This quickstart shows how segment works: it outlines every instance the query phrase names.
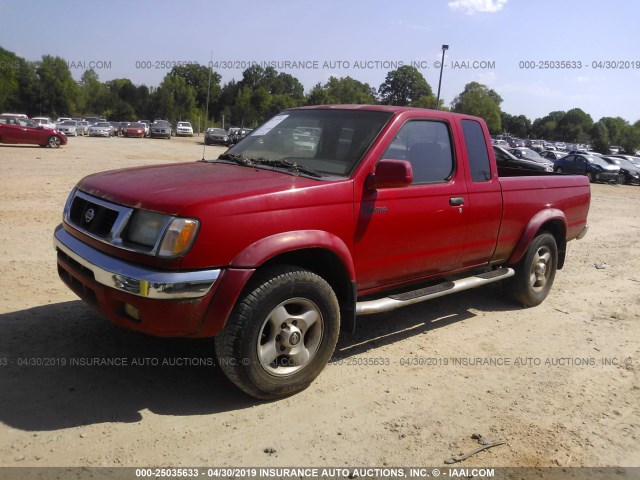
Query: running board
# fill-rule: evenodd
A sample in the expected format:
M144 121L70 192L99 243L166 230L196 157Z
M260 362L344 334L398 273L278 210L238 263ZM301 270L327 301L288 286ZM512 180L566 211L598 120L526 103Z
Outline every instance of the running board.
M359 302L356 303L356 315L365 315L386 312L402 307L432 299L477 287L502 280L506 278L511 277L515 274L514 270L510 268L503 268L453 281L448 281L432 286L413 291L369 301Z

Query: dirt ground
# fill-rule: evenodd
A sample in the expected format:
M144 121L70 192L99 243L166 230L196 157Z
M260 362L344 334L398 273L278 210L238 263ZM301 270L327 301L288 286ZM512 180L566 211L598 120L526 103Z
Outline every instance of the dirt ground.
M247 397L226 380L212 360L212 340L157 339L118 328L89 308L58 280L52 237L70 189L83 175L109 169L203 158L201 137L165 140L73 138L61 149L0 145L0 466L441 466L446 458L477 448L474 432L507 443L470 457L461 466L640 466L640 186L594 185L588 237L570 244L565 268L558 273L552 292L541 306L526 310L503 299L498 286L467 292L384 314L359 318L356 334L341 336L333 361L308 390L282 401L263 403ZM96 358L122 358L128 366L70 365ZM224 149L207 146L207 159L215 156ZM175 366L161 365L167 359Z

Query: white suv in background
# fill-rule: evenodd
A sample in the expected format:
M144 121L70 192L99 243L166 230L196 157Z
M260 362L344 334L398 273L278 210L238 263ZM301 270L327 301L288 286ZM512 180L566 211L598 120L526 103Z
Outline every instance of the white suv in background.
M46 128L50 128L54 129L56 128L56 124L54 123L50 117L34 117L30 120L33 122Z
M176 132L176 136L193 136L193 129L190 123L189 122L179 121L178 123L177 121Z

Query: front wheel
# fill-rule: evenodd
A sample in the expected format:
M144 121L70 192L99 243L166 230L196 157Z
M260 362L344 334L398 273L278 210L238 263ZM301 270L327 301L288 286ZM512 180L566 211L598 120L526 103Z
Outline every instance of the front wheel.
M340 316L337 297L329 284L322 278L307 270L292 266L275 266L257 273L234 308L223 330L215 339L217 358L223 372L237 386L250 395L262 399L276 399L294 394L308 387L320 373L330 359L338 339Z
M590 183L592 183L594 182L594 178L592 173L591 172L587 172L586 175Z
M48 140L48 141L47 145L51 148L57 148L61 145L61 141L59 137L55 135L52 135Z
M564 173L564 171L562 167L558 167L556 170L556 172L560 174Z
M550 233L541 233L533 239L524 256L515 267L516 272L507 285L509 292L514 299L528 307L532 307L541 304L549 293L555 277L558 256L556 240Z

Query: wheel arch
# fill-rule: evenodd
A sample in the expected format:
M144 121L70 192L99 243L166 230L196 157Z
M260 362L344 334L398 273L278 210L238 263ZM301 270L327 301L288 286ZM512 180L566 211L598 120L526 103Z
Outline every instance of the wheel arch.
M566 255L566 236L567 228L565 215L561 210L555 209L545 209L537 214L531 219L520 238L506 264L513 265L519 262L522 258L533 239L541 232L547 232L554 236L557 245L558 253L558 262L557 269L562 269Z
M311 230L281 233L259 240L242 251L232 262L232 266L238 268L250 267L259 270L265 267L279 264L292 265L306 269L318 275L328 282L334 291L340 304L342 330L353 331L355 327L355 304L356 300L355 285L355 271L350 251L344 242L338 237L327 232Z

